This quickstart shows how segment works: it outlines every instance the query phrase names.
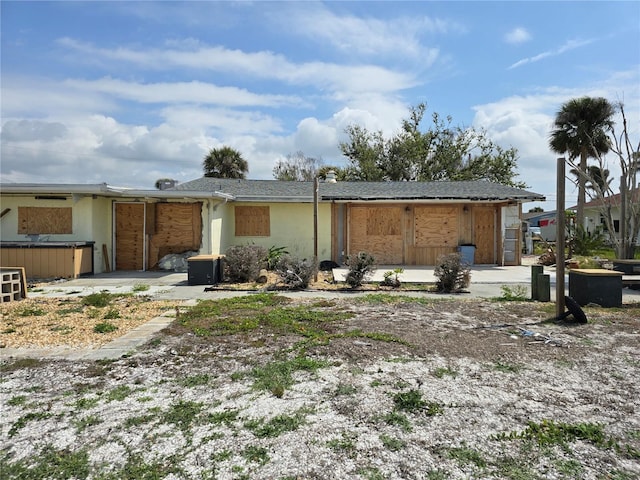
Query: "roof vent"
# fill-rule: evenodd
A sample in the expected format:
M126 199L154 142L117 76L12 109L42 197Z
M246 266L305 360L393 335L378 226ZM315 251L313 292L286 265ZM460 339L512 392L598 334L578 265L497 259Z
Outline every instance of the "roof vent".
M161 179L156 182L156 187L160 190L165 190L175 188L177 181L172 179Z
M336 172L333 170L329 170L326 174L325 183L337 183L336 176Z

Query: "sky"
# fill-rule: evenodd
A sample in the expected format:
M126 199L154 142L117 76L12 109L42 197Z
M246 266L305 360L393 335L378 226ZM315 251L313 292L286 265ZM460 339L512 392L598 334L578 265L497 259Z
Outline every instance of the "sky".
M525 181L529 190L547 196L547 202L524 205L555 209L557 155L549 150L548 139L555 114L571 97L598 96L624 103L629 125L636 142L640 133L640 2L455 2L261 2L118 2L0 1L1 28L0 89L0 172L3 182L38 183L96 183L153 189L156 179L173 178L182 183L203 176L202 162L209 149L229 146L239 151L249 164L248 179L270 179L275 163L299 152L330 165L346 166L338 144L348 139L344 129L355 124L391 137L414 105L427 103L426 127L432 113L452 117L453 124L485 130L497 144L518 149L518 180ZM567 182L566 205L576 202L576 188ZM609 167L614 178L619 170L611 156Z

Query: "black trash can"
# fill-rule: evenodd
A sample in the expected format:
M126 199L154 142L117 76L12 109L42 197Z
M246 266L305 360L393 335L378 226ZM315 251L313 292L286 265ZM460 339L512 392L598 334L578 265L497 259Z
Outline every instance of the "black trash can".
M198 255L187 258L188 268L188 285L213 285L222 282L222 255Z

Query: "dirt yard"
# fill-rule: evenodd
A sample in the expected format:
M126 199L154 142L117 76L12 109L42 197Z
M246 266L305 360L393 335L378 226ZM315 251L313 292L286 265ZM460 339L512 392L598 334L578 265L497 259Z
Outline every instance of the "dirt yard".
M196 320L185 314L131 356L114 361L78 362L4 359L1 366L2 446L0 469L5 478L179 479L640 479L640 304L618 309L586 308L589 324L541 322L553 316L552 305L523 302L399 298L377 293L357 300L346 294L330 300L274 300L274 296L257 296L243 304L212 302Z

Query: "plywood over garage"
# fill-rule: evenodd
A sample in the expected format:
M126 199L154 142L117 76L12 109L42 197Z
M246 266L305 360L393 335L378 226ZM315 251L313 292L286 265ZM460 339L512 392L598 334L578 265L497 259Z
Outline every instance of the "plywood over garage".
M441 256L456 252L459 245L472 243L476 245L476 264L495 264L499 247L496 232L499 217L500 205L496 204L475 205L458 203L436 205L403 203L382 205L347 204L347 218L345 224L347 234L348 256L363 251L372 254L379 265L436 265ZM334 215L341 210L334 208Z

